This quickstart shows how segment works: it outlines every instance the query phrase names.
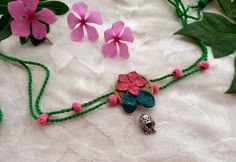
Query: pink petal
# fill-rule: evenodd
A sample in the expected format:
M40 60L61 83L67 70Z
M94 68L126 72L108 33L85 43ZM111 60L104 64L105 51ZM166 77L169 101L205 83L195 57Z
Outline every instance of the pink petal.
M128 74L129 79L133 82L139 77L139 74L135 71L133 71L129 73Z
M130 81L127 74L120 74L118 77L120 82L126 83L130 83Z
M72 7L73 10L77 13L78 13L81 18L84 19L87 11L88 7L84 2L77 2L79 3L74 3Z
M123 91L127 91L129 89L129 85L125 83L119 83L118 86L118 90Z
M100 12L96 11L92 11L88 17L87 19L86 17L86 22L89 23L94 23L100 25L104 24L103 23L103 20L101 16Z
M74 29L71 33L71 39L74 41L81 41L84 37L83 25L81 24L79 27Z
M120 36L121 33L123 29L125 24L124 23L124 22L120 20L112 24L112 30L115 34L116 36Z
M138 94L139 88L135 86L131 86L131 88L130 86L128 91L132 94L136 96L138 96L139 92Z
M80 19L75 16L74 14L70 13L69 13L67 17L67 22L70 29L74 29L75 26L79 23L80 23Z
M141 87L145 86L146 82L143 78L139 77L134 81L134 82L136 86Z
M21 1L12 1L14 2L9 2L8 5L8 10L11 16L15 19L19 19L20 17L28 15L27 14L27 12L26 7L25 7L23 2Z
M112 29L107 29L104 33L105 42L107 43L109 41L113 39L115 38L113 37L115 37L113 32Z
M126 41L129 42L133 42L134 40L133 34L131 29L129 27L125 27L125 28L120 38L120 40Z
M44 8L36 14L37 18L38 19L48 24L54 24L56 22L57 18L55 14L50 10L46 8Z
M30 23L27 19L27 18L23 19L17 19L12 21L10 25L11 25L11 29L13 34L17 36L20 36L25 37L30 35Z
M110 56L108 57L114 58L116 56L117 52L116 42L112 41L112 42L104 44L102 47L102 52L104 56L105 57Z
M34 13L38 5L39 1L40 0L20 0L24 2L23 3L30 9L28 10Z
M47 32L46 27L46 25L39 22L40 21L35 20L33 21L32 22L32 31L33 35L36 39L40 40L46 37Z
M97 40L99 36L97 30L92 26L86 24L85 27L86 28L89 40L94 41L96 41Z
M120 54L121 57L125 59L128 59L129 57L128 46L124 43L119 42Z

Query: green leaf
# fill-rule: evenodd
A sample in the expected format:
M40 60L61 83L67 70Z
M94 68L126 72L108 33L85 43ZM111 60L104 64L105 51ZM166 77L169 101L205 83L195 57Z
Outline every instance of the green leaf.
M202 21L198 22L195 22L186 26L180 30L175 33L176 34L182 35L194 38L200 40L204 41L206 44L211 46L213 51L214 57L217 58L226 56L232 54L236 49L236 25L232 23L224 17L218 14L212 13L203 13L204 16Z
M236 93L236 58L235 56L234 62L235 74L230 87L226 92L227 93Z
M236 18L236 1L234 0L235 1L227 0L217 0L220 5L227 16L228 16L232 18Z
M62 15L66 13L69 9L69 8L65 3L57 1L41 1L38 6L37 9L37 10L41 10L43 8L47 8L54 12L57 15Z
M123 97L122 101L122 105L125 112L130 113L134 112L136 110L137 106L137 102L134 96L128 92L126 92Z
M3 15L0 20L0 41L5 39L12 35L11 28L10 29L10 24L12 20L12 17L9 15Z
M29 37L20 37L19 40L20 38L20 42L22 45L27 43L29 39Z
M0 15L9 15L8 8L7 7L9 0L0 0Z
M29 38L32 44L36 46L44 42L46 39L44 38L40 40L37 39L32 36L34 35L30 35Z
M32 44L36 46L41 44L41 43L45 42L46 38L44 38L40 40L39 40L35 38L34 37L32 34L32 30L31 33L28 39L30 40ZM50 29L50 28L49 24L47 24L43 22L40 22L46 25L47 33L49 33Z
M144 90L139 90L139 94L136 98L137 102L143 106L143 107L150 108L154 106L155 106L155 100L154 96L150 93Z

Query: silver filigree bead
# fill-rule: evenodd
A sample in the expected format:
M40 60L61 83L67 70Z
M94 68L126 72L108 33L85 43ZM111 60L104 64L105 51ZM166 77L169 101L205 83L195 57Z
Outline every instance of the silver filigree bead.
M141 127L145 134L152 134L156 132L155 129L155 122L150 115L146 114L142 114L139 121Z

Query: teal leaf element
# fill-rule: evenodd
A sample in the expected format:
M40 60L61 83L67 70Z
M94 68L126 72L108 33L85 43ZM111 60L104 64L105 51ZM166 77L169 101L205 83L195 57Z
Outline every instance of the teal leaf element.
M41 10L43 8L47 8L54 12L57 15L62 15L66 13L68 13L66 12L70 9L69 8L65 3L57 1L40 1L40 2L37 8L37 11Z
M235 1L227 0L217 0L219 4L227 16L231 17L232 18L236 18L236 1L234 0Z
M0 20L0 41L5 39L12 35L10 24L12 20L12 17L9 15L3 15Z
M136 98L137 102L143 106L143 107L150 108L154 106L155 106L155 100L154 96L150 93L144 90L139 90L139 94Z
M235 74L230 87L226 92L227 93L236 93L236 58L235 56L234 62Z
M128 92L126 92L123 97L122 101L122 105L125 112L130 113L134 112L136 110L137 106L137 102L134 96Z
M214 57L217 58L223 57L232 54L236 49L236 25L232 23L227 19L225 17L218 14L212 13L203 13L204 16L202 21L191 23L175 33L176 34L182 35L194 38L200 40L204 41L207 45L211 46L213 51Z

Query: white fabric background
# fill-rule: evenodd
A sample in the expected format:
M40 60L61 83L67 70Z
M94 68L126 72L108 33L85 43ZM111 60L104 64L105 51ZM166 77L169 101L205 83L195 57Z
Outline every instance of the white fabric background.
M209 47L209 60L211 64L211 70L194 75L160 92L156 97L156 107L149 112L157 123L157 131L155 135L147 136L141 133L137 123L141 111L137 111L130 115L124 113L121 106L111 107L105 106L84 116L65 122L42 127L31 117L28 110L27 75L22 67L14 63L0 59L0 105L4 113L4 119L0 126L0 162L72 162L76 161L129 162L236 162L236 104L235 95L223 94L229 86L233 76L233 57L228 57L221 59L213 59ZM184 68L193 63L202 53L193 40L171 35L182 27L175 15L174 9L164 0L114 0L110 1L102 0L98 1L86 0L90 10L100 10L104 19L104 26L98 26L100 37L96 43L92 43L85 39L80 43L70 41L70 33L66 21L66 15L58 17L58 22L52 28L49 38L53 41L54 45L44 44L34 48L30 43L23 46L19 44L18 38L14 36L0 43L0 51L27 60L40 62L48 66L51 71L51 77L45 93L42 99L41 106L44 111L54 110L70 106L73 101L85 102L104 93L111 91L118 74L135 70L151 79L171 72L174 67ZM135 42L129 45L131 56L129 60L103 58L100 48L103 43L103 31L119 18L134 30ZM34 78L34 97L37 93L44 77L44 71L37 67L32 67ZM211 3L204 11L220 10L215 3ZM71 7L75 0L64 0ZM184 1L196 4L198 0Z

